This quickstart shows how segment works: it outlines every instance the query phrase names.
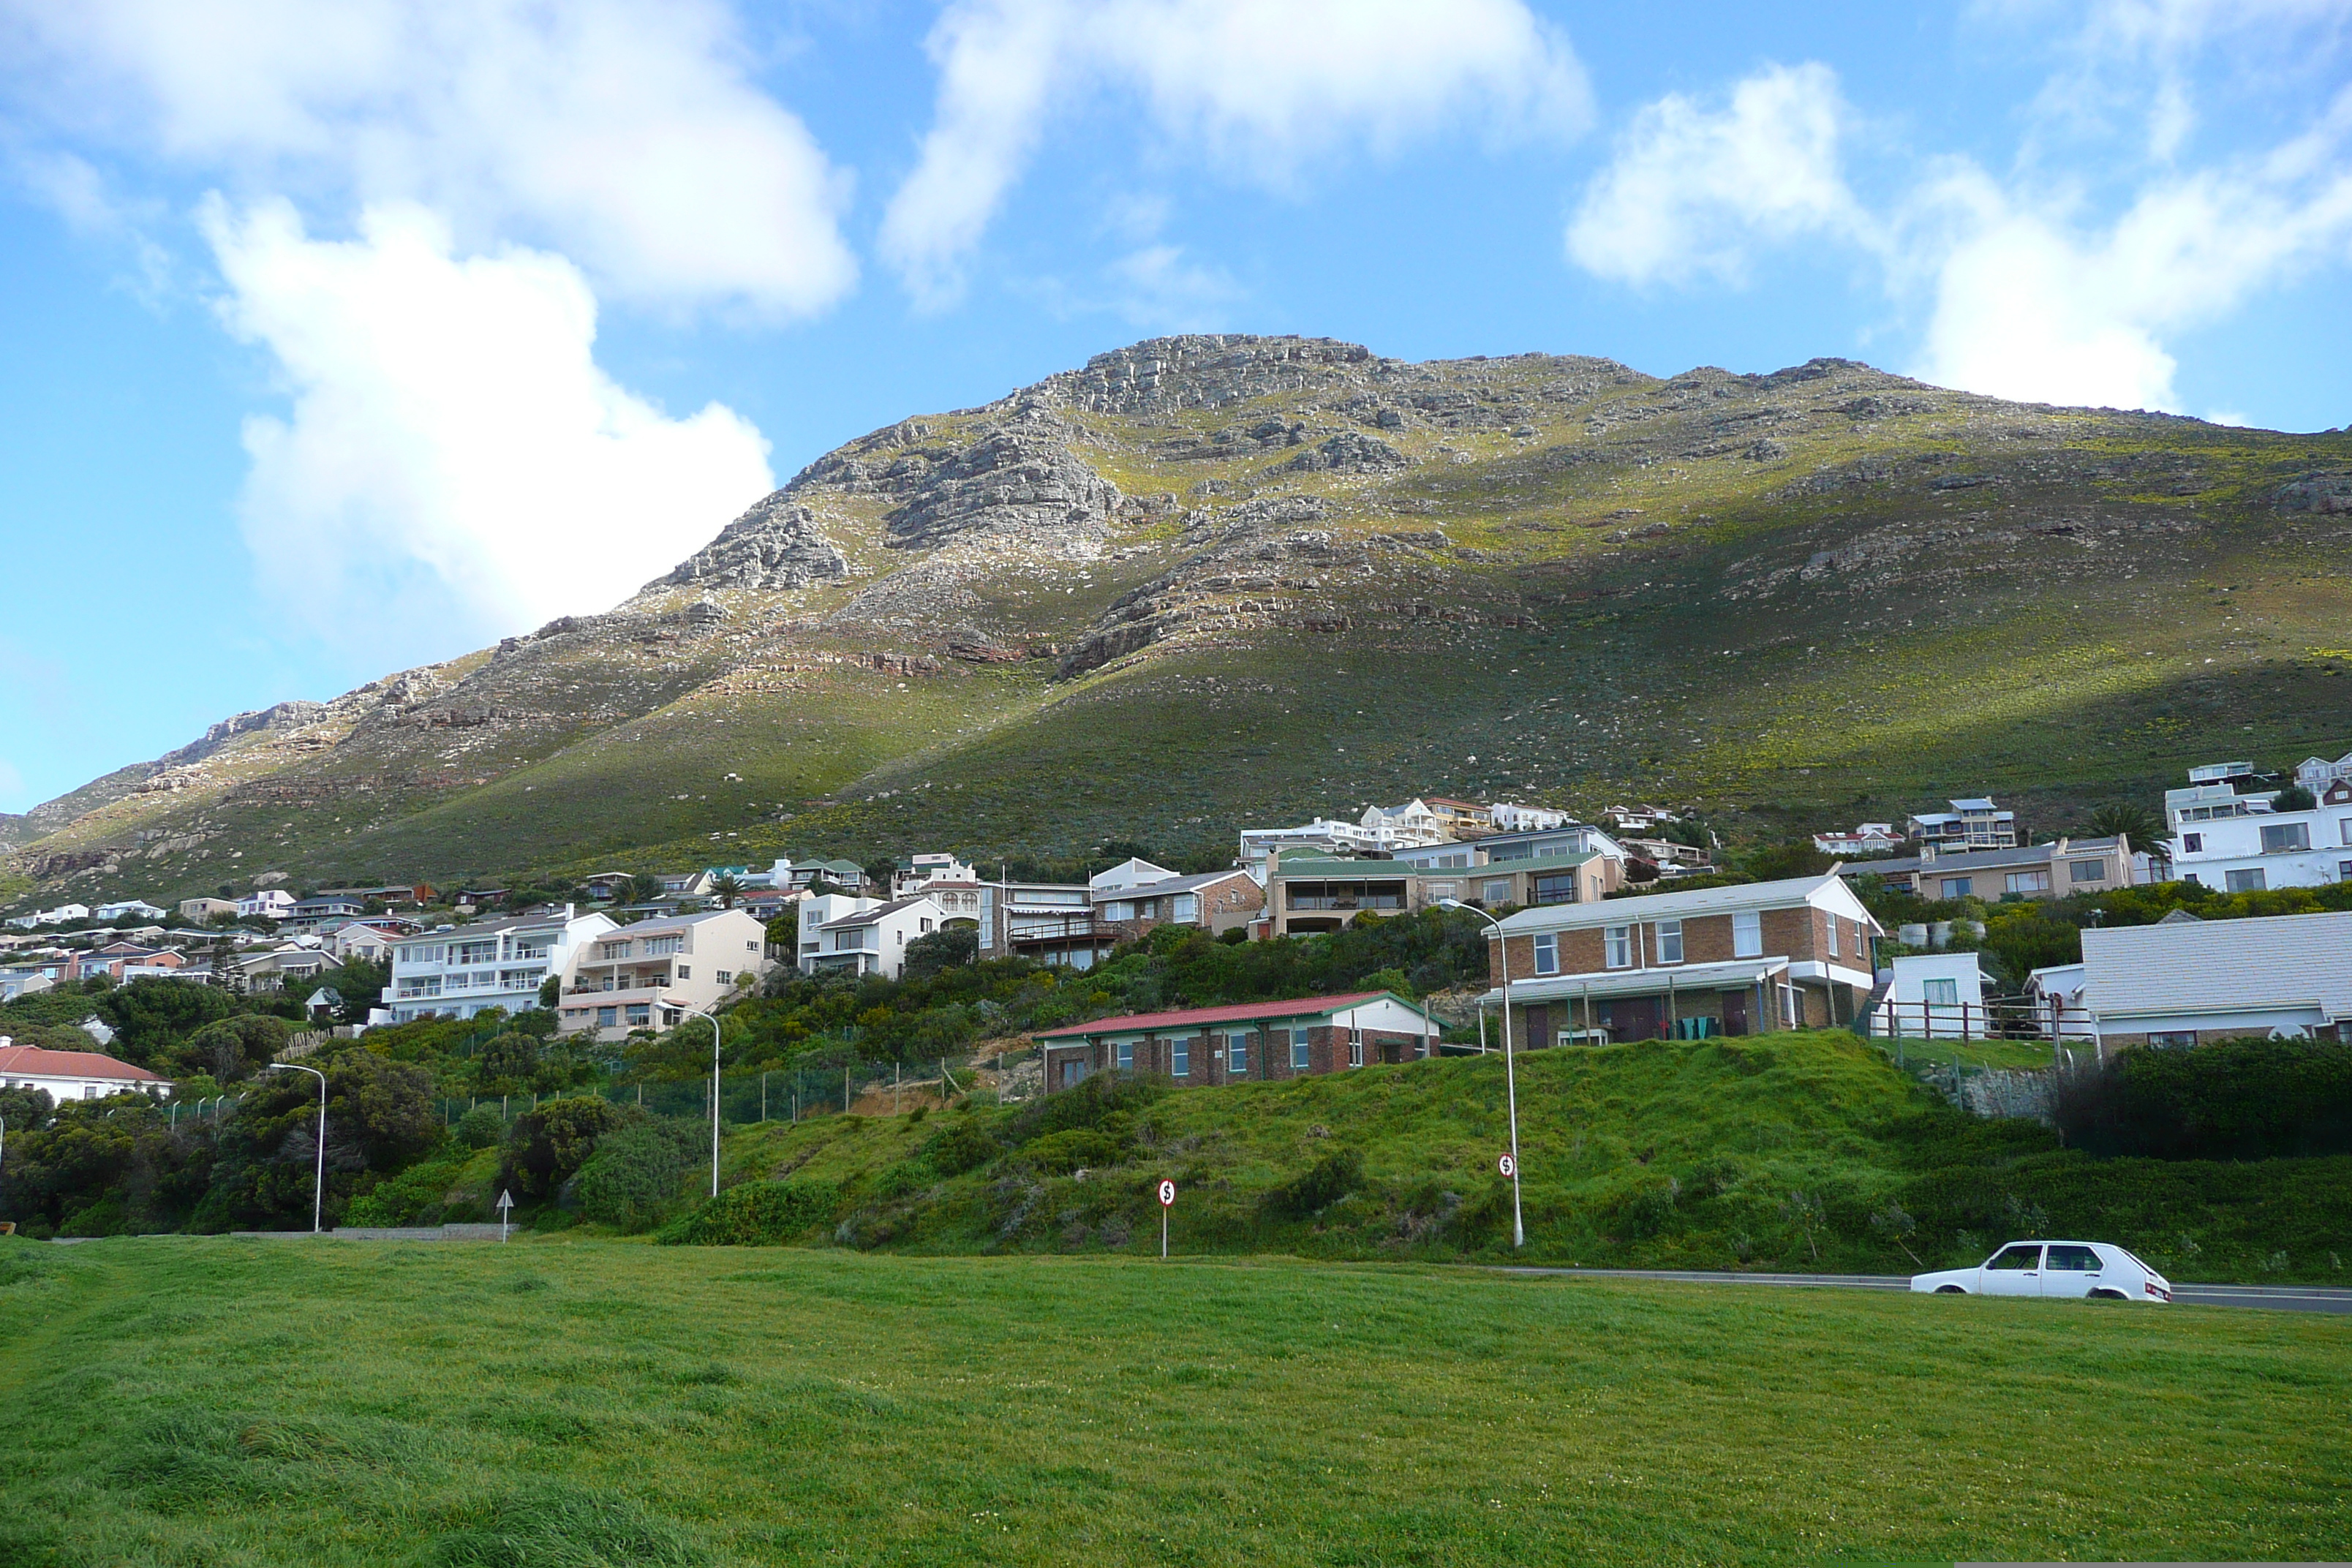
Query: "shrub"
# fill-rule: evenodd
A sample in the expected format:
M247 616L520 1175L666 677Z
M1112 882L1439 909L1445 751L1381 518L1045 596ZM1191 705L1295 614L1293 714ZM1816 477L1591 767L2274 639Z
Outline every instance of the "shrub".
M1050 1133L1034 1140L1021 1151L1021 1156L1040 1172L1063 1175L1076 1169L1111 1166L1122 1162L1126 1152L1120 1141L1109 1133L1091 1128L1075 1128Z
M928 1142L923 1152L933 1168L941 1174L952 1176L980 1167L997 1156L1002 1150L994 1138L970 1115L959 1115Z
M779 1246L830 1226L843 1198L839 1188L830 1184L796 1179L741 1184L663 1226L655 1238L663 1245L735 1246Z
M598 1140L625 1121L623 1110L600 1097L582 1095L551 1100L515 1119L500 1175L500 1184L512 1188L520 1201L545 1201L574 1175L589 1158Z
M2239 1160L2352 1152L2352 1046L2325 1041L2242 1039L2181 1051L2140 1048L2119 1052L2105 1063L2068 1076L2059 1087L2053 1115L2069 1145L2099 1155L2141 1155L2171 1160L2203 1159Z
M698 1127L663 1119L623 1127L603 1137L567 1188L570 1195L583 1216L634 1231L650 1226L662 1207L678 1195L681 1178L697 1164L701 1151Z
M504 1121L496 1107L483 1104L475 1106L457 1120L453 1130L454 1140L463 1148L477 1151L495 1146L501 1141L505 1131Z
M1362 1157L1356 1150L1344 1148L1328 1152L1306 1172L1268 1192L1262 1203L1266 1212L1278 1217L1299 1219L1310 1218L1363 1185L1364 1176Z

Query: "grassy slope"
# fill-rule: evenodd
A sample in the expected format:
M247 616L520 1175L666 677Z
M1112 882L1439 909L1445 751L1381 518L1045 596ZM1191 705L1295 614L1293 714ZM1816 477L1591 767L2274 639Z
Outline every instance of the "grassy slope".
M1521 1057L1517 1068L1528 1260L1619 1267L1824 1268L1909 1273L1919 1266L1872 1216L1898 1202L1919 1224L1908 1246L1934 1268L1977 1262L2000 1242L2038 1228L2120 1241L2181 1279L2297 1278L2339 1282L2352 1249L2352 1158L2237 1165L2091 1160L2054 1150L2040 1128L1935 1112L1929 1094L1853 1037L1822 1031L1721 1042L1652 1042ZM1141 1111L1128 1158L1083 1180L1034 1170L1017 1150L974 1172L943 1179L922 1149L948 1120L827 1118L734 1133L727 1155L730 1180L787 1176L839 1186L852 1236L916 1251L1156 1251L1158 1217L1150 1189L1164 1174L1181 1183L1172 1234L1178 1250L1235 1253L1285 1251L1332 1258L1507 1258L1511 1196L1494 1163L1507 1144L1503 1063L1496 1056L1429 1061L1277 1083L1173 1091ZM1342 1147L1362 1154L1362 1189L1306 1219L1269 1214L1266 1194ZM1821 1200L1827 1221L1810 1240L1785 1202L1796 1191ZM1008 1142L1019 1122L1015 1112L971 1112Z
M1497 1563L1538 1561L1754 1562L1983 1558L2334 1559L2352 1552L2352 1455L2339 1416L2352 1388L2346 1320L2296 1315L1566 1282L1392 1268L755 1255L539 1241L496 1247L140 1240L58 1249L0 1241L0 1444L17 1459L0 1509L0 1554L15 1564L302 1563Z

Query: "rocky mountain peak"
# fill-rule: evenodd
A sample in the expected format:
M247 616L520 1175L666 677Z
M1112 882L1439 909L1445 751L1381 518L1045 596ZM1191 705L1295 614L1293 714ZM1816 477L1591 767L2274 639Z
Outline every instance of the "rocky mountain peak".
M1187 407L1213 407L1277 393L1344 384L1360 378L1377 360L1368 347L1332 340L1226 334L1186 334L1152 339L1091 358L1085 369L1053 376L1031 390L1073 406L1108 413L1139 413Z

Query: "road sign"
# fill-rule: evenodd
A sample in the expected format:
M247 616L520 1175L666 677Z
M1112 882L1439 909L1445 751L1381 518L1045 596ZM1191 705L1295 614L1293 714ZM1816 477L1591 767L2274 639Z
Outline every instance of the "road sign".
M1498 1159L1498 1168L1501 1174L1507 1178L1516 1173L1516 1160L1510 1153L1505 1153Z
M1172 1206L1176 1194L1176 1186L1172 1180L1162 1179L1158 1185L1158 1196L1160 1204L1164 1207Z
M1157 1194L1160 1204L1162 1208L1162 1258L1166 1258L1169 1254L1169 1239L1168 1235L1169 1215L1176 1197L1176 1186L1172 1180L1163 1179L1158 1184Z
M514 1205L510 1191L503 1191L495 1206L500 1215L501 1235L500 1238L502 1243L507 1241L509 1213Z

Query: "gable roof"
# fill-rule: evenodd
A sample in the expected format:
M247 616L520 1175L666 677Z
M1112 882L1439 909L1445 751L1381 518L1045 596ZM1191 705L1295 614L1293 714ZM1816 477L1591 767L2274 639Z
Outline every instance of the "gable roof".
M2256 1011L2287 1005L2316 1006L2330 1019L2352 1018L2352 910L2089 929L2082 932L2087 1005L2102 1021L2139 1016Z
M151 1071L97 1052L60 1051L28 1046L0 1047L0 1075L15 1074L159 1083L165 1081Z
M1118 887L1090 889L1090 896L1097 901L1128 900L1191 891L1236 878L1254 880L1246 870L1236 867L1223 870L1182 876L1171 875L1162 879Z
M1502 931L1507 934L1621 924L1807 904L1828 908L1876 931L1880 925L1835 870L1811 877L1607 900L1597 903L1572 903L1526 908L1502 921Z
M1392 1001L1426 1018L1425 1010L1389 991L1372 991L1299 999L1113 1016L1086 1023L1031 1031L1033 1037L1039 1040L1079 1038L1106 1034L1145 1033L1265 1020L1289 1020L1324 1016L1382 1000Z
M919 894L887 902L869 910L825 923L821 929L828 931L877 924L888 917L907 910L919 904L930 904L937 912L938 906L926 895Z

